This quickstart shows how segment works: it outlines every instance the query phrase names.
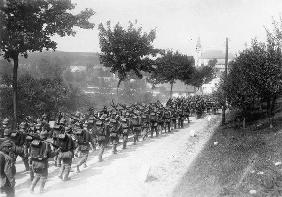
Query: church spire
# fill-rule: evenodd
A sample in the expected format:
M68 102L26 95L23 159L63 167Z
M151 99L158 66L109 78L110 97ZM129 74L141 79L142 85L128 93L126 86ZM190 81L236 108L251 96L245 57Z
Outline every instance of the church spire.
M201 44L200 38L199 36L197 42L196 47L196 51L199 52L200 52L202 47Z
M200 60L202 52L202 47L200 39L200 38L199 36L197 41L196 48L196 54L195 58L196 62L196 66L200 66L201 64L201 58Z

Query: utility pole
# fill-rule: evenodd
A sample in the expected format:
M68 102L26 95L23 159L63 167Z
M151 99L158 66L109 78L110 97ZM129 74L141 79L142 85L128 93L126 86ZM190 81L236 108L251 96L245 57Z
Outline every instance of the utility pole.
M224 80L227 80L228 70L228 38L226 38L226 46L225 61L225 69L224 76ZM222 125L226 124L225 123L226 117L225 118L226 109L226 105L227 97L225 93L224 98L224 102L222 110Z

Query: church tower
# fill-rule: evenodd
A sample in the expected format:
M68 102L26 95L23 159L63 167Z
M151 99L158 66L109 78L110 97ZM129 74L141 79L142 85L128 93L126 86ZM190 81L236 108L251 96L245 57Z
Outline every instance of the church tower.
M202 53L202 47L200 39L200 36L197 41L196 48L195 63L196 66L201 66L201 62L200 58Z

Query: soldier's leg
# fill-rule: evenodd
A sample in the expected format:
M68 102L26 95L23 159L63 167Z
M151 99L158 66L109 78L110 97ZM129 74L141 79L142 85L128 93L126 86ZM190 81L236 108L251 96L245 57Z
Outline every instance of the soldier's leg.
M123 149L127 149L126 148L128 137L129 136L125 135L123 137Z
M159 131L157 127L155 127L156 135L156 137L159 136Z
M30 170L29 165L28 157L26 157L23 155L19 156L21 157L25 167L25 170L28 171Z
M114 140L113 138L113 151L112 149L113 154L116 154L117 153L117 149L118 139L117 141L116 136Z
M88 152L80 152L80 159L77 165L76 164L77 172L81 172L80 171L79 167L87 161L88 156Z
M30 174L30 178L31 182L33 181L34 177L34 171L32 167L32 163L30 159L29 161Z
M41 179L40 186L40 190L39 188L40 193L43 193L44 192L44 188L47 181L47 177L41 177L40 181Z
M37 173L35 173L35 175L31 185L30 192L34 192L34 189L36 185L40 179L40 175Z
M61 165L59 175L58 177L61 179L63 179L63 175L65 170L65 165L63 165L65 164Z
M101 143L99 144L100 148L98 158L100 163L101 161L102 163L103 158L102 160L102 156L105 148L105 142L103 141L98 143Z
M57 166L60 167L61 167L62 163L62 159L63 158L59 157L57 159Z
M72 160L73 159L69 158L67 159L63 159L63 164L65 167L64 173L63 176L63 181L67 181L70 180L69 173L70 173Z
M154 128L155 127L151 126L151 138L153 138Z
M44 192L44 188L47 180L48 174L48 168L45 168L40 177L40 185L39 189L40 193L43 193Z
M5 187L4 192L6 193L6 197L15 197L15 188L10 186L6 186L8 187Z
M54 158L54 164L57 168L58 167L57 162L58 156L57 154Z

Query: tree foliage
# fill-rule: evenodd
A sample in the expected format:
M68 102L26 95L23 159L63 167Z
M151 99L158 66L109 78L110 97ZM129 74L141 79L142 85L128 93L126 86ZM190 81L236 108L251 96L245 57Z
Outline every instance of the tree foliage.
M13 60L14 65L13 68L13 96L14 118L14 124L16 124L17 116L17 76L19 55L23 55L27 59L28 52L41 51L45 49L56 49L57 43L51 39L53 35L66 36L75 35L75 30L72 28L76 26L85 29L90 29L94 27L93 23L89 22L89 18L95 13L92 9L87 9L75 15L70 12L76 7L70 0L7 0L5 6L0 7L0 16L2 25L0 29L0 53L8 60Z
M161 57L159 57L156 61L156 66L150 77L148 81L154 85L158 84L169 83L171 84L171 95L172 93L172 87L176 80L187 80L191 79L193 71L194 61L194 59L185 55L181 54L178 52L174 52L170 50L163 52Z
M210 82L215 76L215 66L217 62L216 58L212 60L209 60L209 61L207 65L203 65L199 67L193 67L193 71L191 77L184 78L184 80L183 80L186 84L191 85L197 88L203 87L201 86L204 84L206 84Z
M282 63L280 47L276 47L273 43L269 42L266 44L253 40L251 47L244 50L233 60L229 66L230 67L230 71L227 77L222 84L222 88L227 96L228 102L231 106L241 110L244 117L253 110L256 105L260 105L263 101L267 103L267 114L269 117L273 116L273 111L276 100L282 89L281 73Z
M155 56L157 51L152 44L156 36L155 30L151 30L149 33L143 32L141 27L136 27L136 23L129 22L129 24L127 28L122 27L119 23L112 28L109 20L106 25L100 24L99 27L99 38L101 51L100 58L101 63L106 67L110 68L112 73L116 74L119 80L117 87L119 87L120 83L126 79L127 75L130 71L134 71L137 77L142 78L142 71L147 72L151 72L154 61L149 56Z

